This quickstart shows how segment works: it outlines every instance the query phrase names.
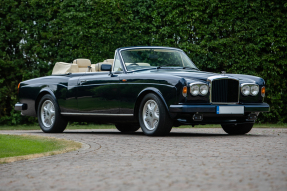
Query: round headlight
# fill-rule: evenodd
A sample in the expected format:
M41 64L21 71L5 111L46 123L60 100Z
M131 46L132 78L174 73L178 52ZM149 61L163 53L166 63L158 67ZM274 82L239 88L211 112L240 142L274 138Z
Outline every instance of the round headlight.
M259 87L256 85L252 85L251 88L251 93L254 97L255 96L259 93Z
M192 85L190 88L190 92L193 96L197 96L199 93L199 86L197 85Z
M206 85L201 85L200 87L200 91L201 95L206 95L208 92L208 86Z
M250 86L248 85L244 85L241 89L242 94L245 96L246 96L250 94Z

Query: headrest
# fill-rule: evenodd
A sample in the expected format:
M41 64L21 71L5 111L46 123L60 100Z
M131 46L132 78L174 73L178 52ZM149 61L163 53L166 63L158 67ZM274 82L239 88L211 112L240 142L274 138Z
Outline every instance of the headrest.
M78 65L80 67L86 67L91 66L91 61L88 59L75 59L73 62L73 63Z
M95 71L101 71L101 66L102 64L106 64L113 65L111 63L107 62L102 62L95 64Z
M113 64L114 60L115 59L107 59L102 62L108 62L112 64Z

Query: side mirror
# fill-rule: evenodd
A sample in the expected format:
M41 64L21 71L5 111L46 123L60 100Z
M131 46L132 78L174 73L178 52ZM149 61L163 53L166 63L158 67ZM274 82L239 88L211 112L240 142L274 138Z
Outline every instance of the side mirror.
M111 71L112 67L111 65L107 64L102 64L101 67L101 71Z

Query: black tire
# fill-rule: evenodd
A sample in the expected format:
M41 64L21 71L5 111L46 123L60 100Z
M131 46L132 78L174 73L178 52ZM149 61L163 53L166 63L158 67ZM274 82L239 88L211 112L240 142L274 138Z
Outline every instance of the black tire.
M136 132L140 127L139 125L126 123L127 124L115 124L116 128L121 132L123 133L127 133Z
M67 125L68 121L63 118L60 114L60 110L56 101L50 94L45 94L41 99L38 105L37 112L38 122L43 132L48 133L62 133L65 129ZM46 105L43 106L43 103L44 104ZM53 108L54 106L54 110L53 112ZM50 108L49 106L50 104ZM54 115L54 119L53 117Z
M236 124L238 125L232 124L223 124L221 125L224 131L229 134L232 135L242 135L248 133L252 128L254 124L252 123L247 123L243 124Z
M152 93L148 93L150 94L145 95L141 102L139 109L139 121L141 128L144 133L145 134L151 136L162 136L166 135L171 131L173 124L173 122L169 115L169 114L164 104L160 98L156 95ZM149 103L153 104L156 103L158 108L158 110L154 111L148 109L148 107ZM145 115L142 114L145 112ZM143 121L145 120L146 122Z

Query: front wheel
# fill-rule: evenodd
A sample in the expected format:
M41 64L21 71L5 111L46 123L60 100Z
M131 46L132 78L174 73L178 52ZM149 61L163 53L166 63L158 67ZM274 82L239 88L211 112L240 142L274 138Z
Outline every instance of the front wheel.
M38 122L43 132L48 133L60 133L64 131L66 127L68 122L60 115L60 110L54 98L49 94L47 94L42 97L39 103L37 113L38 118Z
M153 136L158 135L156 136L161 136L166 135L171 131L173 123L171 118L170 118L169 114L164 105L164 104L160 98L156 95L152 93L149 93L142 99L139 110L139 119L140 125L144 134Z
M229 134L232 135L242 135L247 133L252 129L253 125L253 123L246 123L244 124L223 124L221 125L224 131Z

